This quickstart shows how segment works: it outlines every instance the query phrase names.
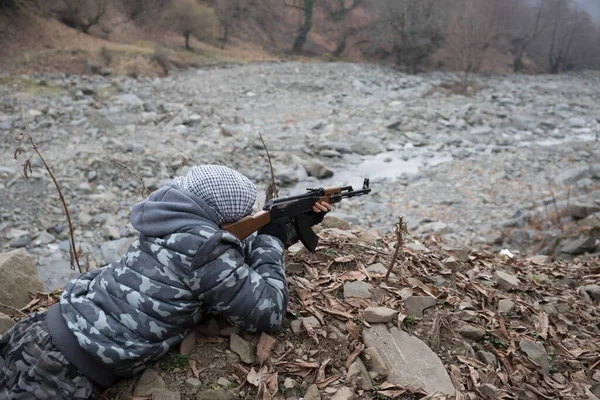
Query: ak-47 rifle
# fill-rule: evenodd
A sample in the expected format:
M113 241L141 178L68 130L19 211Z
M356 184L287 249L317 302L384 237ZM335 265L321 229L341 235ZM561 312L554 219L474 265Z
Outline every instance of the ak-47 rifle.
M332 204L340 202L343 198L347 198L364 195L370 193L369 179L365 177L362 189L354 191L352 186L337 186L314 188L308 188L305 194L283 197L269 200L265 205L262 210L252 215L245 217L240 220L223 226L224 229L235 235L238 239L243 240L273 220L286 216L291 218L301 242L310 252L314 252L318 243L318 237L311 228L311 219L308 218L308 214L316 202L325 202Z

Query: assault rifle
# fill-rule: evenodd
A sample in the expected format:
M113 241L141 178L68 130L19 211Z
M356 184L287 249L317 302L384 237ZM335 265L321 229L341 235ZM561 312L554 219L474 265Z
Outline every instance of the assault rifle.
M240 220L223 226L224 229L235 235L238 239L243 240L262 227L266 225L271 221L286 216L291 218L295 229L302 243L310 252L314 252L318 243L318 237L311 228L311 219L306 217L316 202L325 202L332 204L341 202L343 198L349 198L370 193L369 179L365 177L361 190L353 190L353 186L337 186L314 188L308 188L305 194L283 197L269 200L265 205L262 210L252 215L245 217Z

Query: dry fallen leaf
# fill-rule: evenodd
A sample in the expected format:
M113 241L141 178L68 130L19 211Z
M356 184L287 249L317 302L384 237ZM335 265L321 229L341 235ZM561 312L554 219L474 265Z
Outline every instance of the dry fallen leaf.
M346 255L348 256L339 257L334 260L335 262L340 263L345 263L353 261L356 257L353 255Z
M353 321L350 319L346 321L346 328L347 330L351 335L354 341L358 341L359 339L359 328L357 324Z
M267 334L263 332L260 337L259 341L257 345L257 356L260 366L269 358L269 355L276 343L276 340Z

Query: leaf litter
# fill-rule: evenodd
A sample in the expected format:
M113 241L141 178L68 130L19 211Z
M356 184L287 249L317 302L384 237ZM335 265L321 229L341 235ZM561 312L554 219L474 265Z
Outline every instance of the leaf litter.
M600 270L597 258L583 256L570 261L558 260L542 262L536 258L528 259L512 253L510 257L484 250L447 246L436 235L419 238L426 251L405 250L400 252L391 271L398 277L384 281L385 272L366 272L374 264L389 265L396 248L396 236L381 237L373 232L369 241L364 239L363 231L347 231L331 228L319 230L320 244L315 254L303 250L285 255L287 263L300 263L306 267L304 273L288 275L289 295L288 314L283 329L269 334L238 333L252 346L256 361L253 365L244 363L229 348L228 330L233 328L226 322L218 319L219 332L207 333L206 326L197 330L198 339L189 358L189 367L177 372L160 372L168 389L181 392L181 399L193 399L204 390L227 391L233 398L256 399L300 399L311 385L316 385L323 399L328 399L339 387L348 386L355 391L355 399L389 398L394 399L600 399L600 314L598 303L583 288L598 283ZM418 337L440 357L456 390L456 396L427 392L420 388L405 387L374 377L372 390L363 390L360 385L345 379L351 364L364 355L362 331L371 325L363 319L364 309L370 306L390 307L399 313L390 323ZM404 301L411 296L428 296L436 299L436 306L425 311L423 317L417 318L408 314ZM59 300L60 290L52 293L37 293L21 312L28 313L43 310ZM363 282L371 285L372 298L345 297L343 285L348 282ZM519 284L510 290L504 290L494 280L495 271L502 271L518 278ZM482 338L474 339L461 335L461 320L482 329ZM193 376L203 382L196 392L186 389L182 381ZM237 383L239 387L222 387L216 383L220 376ZM108 398L134 398L110 390L103 394ZM283 387L287 378L293 378L294 388ZM296 318L301 320L295 333L291 325ZM467 252L467 257L456 256ZM549 277L542 281L539 276Z

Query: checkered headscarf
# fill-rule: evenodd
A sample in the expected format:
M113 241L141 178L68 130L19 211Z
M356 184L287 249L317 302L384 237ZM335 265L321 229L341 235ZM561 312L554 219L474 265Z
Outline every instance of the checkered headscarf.
M219 225L236 221L250 214L256 200L257 190L255 185L245 176L227 167L218 165L203 165L193 167L185 176L175 177L174 182L181 188L190 191L203 200L217 213Z

